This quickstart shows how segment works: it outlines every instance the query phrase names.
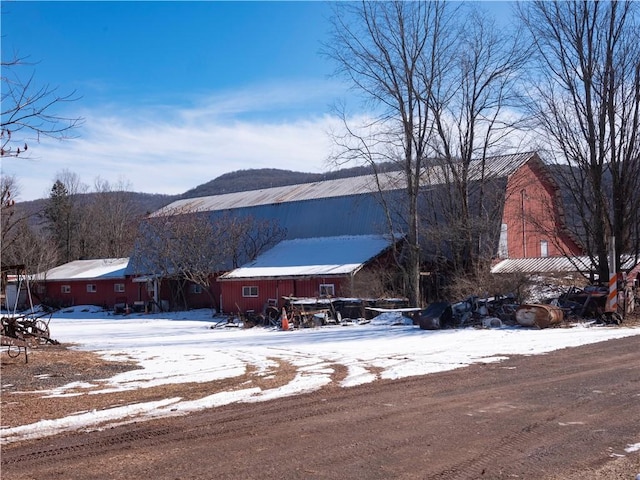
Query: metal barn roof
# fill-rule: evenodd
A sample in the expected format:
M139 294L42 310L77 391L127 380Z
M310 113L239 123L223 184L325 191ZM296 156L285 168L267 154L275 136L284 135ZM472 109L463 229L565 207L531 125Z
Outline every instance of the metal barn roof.
M403 172L388 172L377 176L369 175L294 185L194 198L178 200L153 213L152 216L158 216L185 213L226 210L267 205L368 194L384 191L397 190L404 187ZM469 171L471 181L478 180L482 177L487 178L508 176L533 157L536 153L525 153L491 157L482 162L478 160L472 162ZM438 185L446 182L450 174L444 166L435 166L425 171L422 182L422 186Z
M492 273L502 274L513 273L553 273L576 272L584 272L597 271L597 266L591 260L589 256L576 256L574 257L553 257L505 259L496 264L491 270ZM621 268L624 271L628 271L636 265L637 261L636 257L632 255L624 255L621 259L622 263Z
M592 266L588 257L573 257L571 260L565 257L544 257L542 258L518 258L502 260L491 269L492 273L500 274L515 273L551 273L574 272L580 271L585 272L589 271Z
M151 215L154 216L170 215L176 213L215 211L294 202L309 200L331 198L377 192L374 176L361 176L342 179L271 188L180 200L174 202ZM382 190L391 189L387 183Z
M314 199L303 201L251 206L233 211L235 216L250 216L257 222L264 221L275 224L284 229L286 234L285 239L327 237L349 235L380 235L389 232L389 228L384 210L377 195L354 195L322 199ZM153 273L147 271L144 262L140 262L140 255L135 255L132 259L127 270L128 275ZM228 211L224 210L205 212L213 223L224 218ZM403 225L400 219L394 227L398 231L402 231ZM233 266L229 264L222 270L230 270ZM395 192L388 192L388 196L393 196Z
M377 195L353 195L347 196L263 205L249 206L234 214L250 216L257 220L273 222L286 229L286 238L305 238L347 235L382 234L389 231L389 227L386 222L385 211ZM228 211L213 211L208 213L212 220L224 217ZM393 191L387 194L392 195Z

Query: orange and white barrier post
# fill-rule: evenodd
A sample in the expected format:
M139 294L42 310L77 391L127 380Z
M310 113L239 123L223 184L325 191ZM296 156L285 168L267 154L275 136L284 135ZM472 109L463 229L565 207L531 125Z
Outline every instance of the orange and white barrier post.
M605 308L607 312L617 312L618 303L617 274L616 270L615 237L611 236L609 240L609 276L609 285L607 303Z
M618 294L617 287L617 275L615 271L610 275L609 284L609 288L607 302L607 306L606 310L609 312L617 312L617 306L618 308L617 301Z

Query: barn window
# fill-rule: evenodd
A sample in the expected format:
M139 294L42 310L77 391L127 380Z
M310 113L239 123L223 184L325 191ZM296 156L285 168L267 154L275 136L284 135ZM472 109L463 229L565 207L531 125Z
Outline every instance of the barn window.
M71 293L71 286L69 285L62 285L61 287L61 291L63 294L67 294Z
M335 295L335 291L334 284L320 284L319 288L319 292L321 297L333 296Z
M125 287L124 283L117 283L115 284L114 285L114 292L121 293L125 292Z
M86 291L90 293L94 293L97 292L97 288L95 284L87 284L86 287Z
M508 235L507 224L501 224L501 228L499 240L498 251L498 258L509 258L508 249Z
M242 296L245 297L258 297L258 287L256 286L243 286L242 289Z
M540 243L540 256L543 257L548 257L548 241L544 240L543 239Z
M190 289L191 293L196 294L201 294L202 292L202 286L197 284L192 284L190 287Z

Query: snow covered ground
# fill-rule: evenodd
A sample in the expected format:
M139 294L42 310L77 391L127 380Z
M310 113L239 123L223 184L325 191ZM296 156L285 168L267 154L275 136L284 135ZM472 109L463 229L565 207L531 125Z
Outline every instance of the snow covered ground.
M63 343L75 343L79 349L99 352L103 357L116 359L131 358L143 368L115 375L96 384L71 384L41 392L44 397L80 395L83 389L92 395L117 391L139 389L160 385L211 381L241 376L251 367L263 376L273 375L277 361L289 362L298 370L295 378L284 386L269 390L248 386L244 389L218 392L197 400L186 401L179 397L76 414L61 419L37 421L33 424L1 429L2 443L51 435L66 431L96 428L106 422L111 425L190 412L232 403L257 402L312 391L330 383L334 364L344 365L348 372L341 384L345 388L373 381L379 378L394 379L449 370L480 362L495 362L517 354L531 355L542 354L558 349L640 334L640 328L598 326L591 324L578 324L572 328L531 329L519 327L505 327L493 329L421 330L408 319L397 313L382 314L369 323L354 322L348 325L284 331L259 327L248 329L216 325L220 318L212 318L209 310L148 315L114 316L87 305L55 313L50 322L51 336Z

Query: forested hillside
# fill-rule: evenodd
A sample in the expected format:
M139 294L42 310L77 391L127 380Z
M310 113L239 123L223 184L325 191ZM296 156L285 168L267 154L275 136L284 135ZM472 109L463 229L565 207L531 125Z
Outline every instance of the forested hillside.
M267 188L306 183L365 175L371 173L371 167L353 167L320 174L316 173L308 173L277 169L253 169L241 170L224 174L210 181L185 192L180 198L191 198ZM381 171L394 169L392 163L379 166Z

